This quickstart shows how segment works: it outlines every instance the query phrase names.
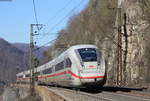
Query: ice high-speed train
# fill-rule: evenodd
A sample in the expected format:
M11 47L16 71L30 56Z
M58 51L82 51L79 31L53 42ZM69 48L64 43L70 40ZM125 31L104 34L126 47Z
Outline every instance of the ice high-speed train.
M103 57L101 53L95 45L76 45L71 47L61 54L61 55L45 64L40 66L35 69L35 73L37 76L37 83L40 84L56 85L73 87L86 86L90 86L95 85L100 86L105 84L106 78L105 62ZM17 74L17 82L22 82L29 83L30 80L31 70L28 70Z

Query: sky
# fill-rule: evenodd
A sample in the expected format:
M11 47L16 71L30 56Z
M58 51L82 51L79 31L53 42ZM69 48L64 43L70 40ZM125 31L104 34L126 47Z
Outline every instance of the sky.
M34 0L35 2L36 11L38 22L39 24L43 24L44 25L42 29L40 31L39 35L34 37L34 41L35 39L37 41L37 45L42 45L56 38L58 32L62 29L66 27L70 17L73 15L78 13L88 5L89 0ZM12 43L29 43L30 39L30 24L36 24L35 15L34 11L33 0L12 0L5 2L0 0L0 37ZM34 28L35 30L37 29L35 28Z

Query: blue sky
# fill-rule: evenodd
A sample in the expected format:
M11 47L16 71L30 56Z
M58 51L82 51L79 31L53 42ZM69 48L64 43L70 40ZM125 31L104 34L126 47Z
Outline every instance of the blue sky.
M56 37L56 33L60 30L64 28L66 26L70 16L79 12L83 9L85 8L89 1L90 0L35 0L37 14L38 22L42 24L45 24L45 26L41 31L40 35L35 39L38 43L36 44L41 45L45 43L48 42ZM18 42L25 43L29 43L29 41L30 35L29 37L30 29L30 24L35 23L36 23L35 20L33 6L33 1L31 0L13 0L10 2L0 2L0 37L3 38L8 41L13 43ZM46 35L44 34L48 32L50 34ZM72 10L72 9L76 7L76 9ZM55 25L58 23L59 23L57 26ZM62 20L64 18L65 18L63 21ZM62 21L61 23L58 22Z

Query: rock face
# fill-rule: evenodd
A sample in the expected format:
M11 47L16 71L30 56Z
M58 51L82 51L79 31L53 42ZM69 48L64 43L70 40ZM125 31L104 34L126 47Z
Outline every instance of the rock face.
M15 90L11 88L5 88L3 95L3 101L15 101L17 98L17 94Z
M145 82L144 81L145 71L146 68L144 66L144 59L143 59L145 47L144 40L144 33L143 35L144 30L148 27L148 23L143 18L144 13L140 5L142 3L138 0L131 1L127 0L122 3L124 3L123 5L125 10L124 11L127 15L127 22L126 20L127 26L126 24L127 30L127 42L126 42L128 47L126 48L127 52L126 57L127 55L126 62L126 70L127 79L126 81L128 85L130 81L132 83L134 84L141 83Z
M122 25L121 45L122 49L122 67L123 85L130 86L128 85L142 84L149 83L150 81L150 80L147 79L150 77L149 71L148 73L150 67L148 65L146 61L148 60L148 54L147 54L149 50L148 49L149 46L146 47L147 40L150 35L149 33L149 36L146 32L149 27L149 22L147 21L145 12L143 8L145 6L144 1L145 0L118 0L118 6L122 7L121 8L122 22L123 27ZM117 70L117 62L111 61L112 60L117 60L117 57L119 56L114 56L114 52L112 50L112 54L110 60L108 64L108 67L112 67L108 69L108 76L110 81L107 82L112 83L116 83L116 81L117 75L113 75L117 73L113 73ZM111 48L115 51L117 51L118 50L113 47ZM116 32L116 41L118 37L118 36ZM116 66L112 66L115 62ZM124 29L124 28L126 28L126 33ZM111 76L115 77L113 78L113 80ZM146 53L147 55L147 56L145 55Z
M38 94L35 94L35 96L31 96L30 93L30 89L26 87L17 87L13 86L15 87L8 87L4 89L4 92L2 96L2 101L41 101L41 99Z

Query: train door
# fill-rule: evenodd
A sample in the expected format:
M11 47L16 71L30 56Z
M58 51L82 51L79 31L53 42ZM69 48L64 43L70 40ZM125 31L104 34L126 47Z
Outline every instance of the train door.
M55 67L57 65L54 65L56 64L52 65L52 72L55 73L56 72ZM51 77L52 82L55 82L55 77L53 77L52 79Z
M65 57L64 62L64 68L66 72L66 78L65 76L66 80L69 80L69 73L67 63L66 59L67 61L67 57Z
M65 77L68 85L70 81L71 83L71 73L70 75L71 67L72 63L69 57L65 57L64 61L65 59L64 63L64 67L66 72L66 77Z
M38 77L39 77L38 82L39 84L42 83L42 78L41 78L43 74L43 70L41 68L39 72L40 72L40 73Z

